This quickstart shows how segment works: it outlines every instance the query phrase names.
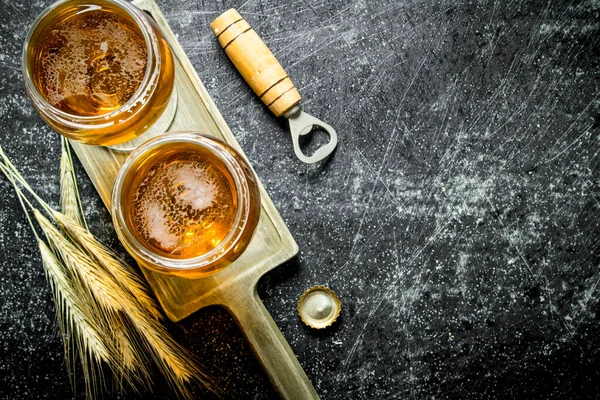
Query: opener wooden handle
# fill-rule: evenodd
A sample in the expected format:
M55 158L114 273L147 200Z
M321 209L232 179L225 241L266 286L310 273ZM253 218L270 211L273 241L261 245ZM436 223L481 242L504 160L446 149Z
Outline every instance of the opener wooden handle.
M259 36L235 9L230 9L222 14L216 19L210 25L219 42L237 69L256 94L260 97L264 104L278 117L284 114L300 102L301 98L293 83L275 57Z

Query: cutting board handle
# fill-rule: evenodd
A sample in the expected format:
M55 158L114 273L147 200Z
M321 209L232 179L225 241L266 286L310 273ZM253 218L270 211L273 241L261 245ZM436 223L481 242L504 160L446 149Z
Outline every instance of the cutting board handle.
M243 332L258 361L260 362L275 388L283 399L319 399L318 395L279 329L260 299L256 291L245 296L240 296L240 291L233 289L229 293L237 292L235 296L230 296L225 305ZM246 286L245 290L240 288L242 292L249 291Z

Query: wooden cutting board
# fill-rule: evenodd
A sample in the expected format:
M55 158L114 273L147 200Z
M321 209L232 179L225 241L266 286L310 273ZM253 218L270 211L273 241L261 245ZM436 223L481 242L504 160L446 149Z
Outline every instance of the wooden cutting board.
M278 392L285 398L295 399L318 398L314 389L282 334L259 298L256 289L258 281L264 274L297 254L298 247L261 183L260 188L262 204L260 221L250 244L242 256L227 268L209 277L194 280L164 275L142 268L143 273L168 317L174 321L179 321L203 307L214 305L223 306L230 312L245 335L255 355L262 365ZM177 110L169 131L195 131L215 136L224 140L246 157L217 109L156 4L151 0L137 0L132 3L149 13L163 31L172 49L176 68L175 87L177 91ZM71 140L71 144L106 206L110 211L110 200L114 179L127 154L102 147L84 145Z

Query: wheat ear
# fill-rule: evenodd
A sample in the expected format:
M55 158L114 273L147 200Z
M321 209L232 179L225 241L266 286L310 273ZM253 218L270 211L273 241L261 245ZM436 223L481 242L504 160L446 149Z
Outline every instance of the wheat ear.
M88 228L83 212L75 176L73 167L73 163L69 148L68 140L64 137L61 137L61 150L60 173L60 198L61 212L73 220L82 227Z
M37 211L22 193L16 182L23 184L15 172L0 162L0 169L13 185L32 230L38 241L45 271L53 293L57 310L57 319L63 338L67 370L74 386L76 382L72 369L75 353L71 352L71 344L74 340L77 345L72 347L79 357L86 384L86 396L92 399L97 392L96 383L96 376L102 376L102 369L98 367L96 360L100 359L110 366L115 374L119 388L123 389L122 382L124 378L135 391L138 383L147 384L151 381L148 369L140 367L145 365L144 352L130 339L131 333L127 331L127 324L123 322L123 315L115 314L110 318L105 309L99 309L98 304L83 281L74 277L73 268L69 269L56 254L69 242L62 234L54 229L48 229L54 226ZM89 323L98 332L96 336L107 350L93 357L90 356L90 351L99 346L87 346L83 333L90 332L89 326L82 325L80 330L77 316L84 316ZM54 250L52 250L39 238L30 218L24 200L31 208L39 221L44 221L40 225ZM48 205L37 199L48 211L53 212ZM69 300L76 300L77 304L70 304ZM47 266L55 267L49 272ZM72 316L71 309L77 311ZM26 187L31 193L32 188Z
M195 361L190 357L186 356L186 350L173 341L162 326L147 318L147 314L139 311L140 307L158 320L162 319L162 315L153 299L147 292L145 285L129 265L123 261L110 249L98 240L86 229L82 228L81 224L66 215L54 212L53 216L63 231L76 243L101 265L123 288L133 296L133 301L130 305L128 316L149 347L157 363L173 388L183 396L188 398L187 383L195 379L201 379L208 386L209 378L199 370ZM65 195L73 196L75 192L71 187L73 180L68 178L73 174L67 174L64 187L69 189ZM64 171L72 171L72 159L64 155L67 151L63 151ZM69 204L74 205L72 198ZM65 142L62 149L66 148Z
M143 284L135 275L129 276L134 282L133 288L123 288L123 284L115 282L114 278L120 276L131 267L117 258L112 251L96 241L90 233L68 217L55 211L37 195L6 156L0 145L0 157L4 159L4 164L0 163L0 170L8 177L19 192L15 181L19 182L38 202L50 217L56 221L74 242L69 241L40 211L32 207L35 216L50 245L46 247L64 267L65 275L70 277L71 288L75 291L76 297L90 307L83 312L89 319L114 323L116 328L107 335L112 340L110 347L113 353L119 353L120 357L109 357L105 360L118 377L123 377L129 381L135 389L134 382L149 382L148 372L135 357L143 352L139 350L143 342L173 389L183 398L193 398L188 383L195 381L201 381L207 389L220 393L218 389L212 385L212 380L197 365L185 349L172 339L160 322L158 309L151 298L146 296ZM86 393L91 397L91 393L95 391L95 370L90 365L96 359L88 357L86 348L80 345L78 349L86 380ZM142 340L141 343L136 340L134 333L128 328L129 322ZM64 325L71 328L78 326L74 320L68 320ZM137 364L140 368L134 370L130 367ZM67 329L67 335L75 332ZM104 263L97 261L104 258ZM154 312L149 312L147 305ZM115 365L115 360L122 361ZM133 272L129 270L126 275Z
M109 365L114 364L115 354L115 349L108 347L104 339L107 329L99 326L98 322L90 319L86 303L81 301L81 296L75 291L70 277L64 266L42 239L38 243L45 272L51 287L57 311L57 318L69 341L75 337L86 384L86 396L92 399L97 391L95 387L96 376L102 373L101 360Z
M59 225L69 236L74 242L78 244L108 272L121 287L125 291L129 292L141 307L150 313L157 319L161 319L162 315L156 304L147 291L146 287L137 274L133 273L133 268L122 260L110 249L105 245L99 241L87 230L78 225L75 221L58 212L54 212L53 216Z
M123 289L131 292L138 300L141 306L151 313L158 319L161 315L153 300L149 296L142 281L129 265L124 262L110 249L95 238L90 232L84 215L73 165L73 161L68 141L65 137L61 137L60 191L61 209L62 213L53 212L54 219L73 242L77 244L111 274L115 280ZM140 347L135 334L130 331L130 325L123 314L115 314L111 325L113 329L111 330L112 340L116 348L117 354L124 368L135 378L135 382L129 381L130 385L137 391L136 382L141 382L148 386L151 381L148 369L141 367L145 362L144 350ZM122 377L116 376L118 388L123 388Z
M186 355L185 349L172 339L164 327L152 316L139 307L139 303L129 292L125 291L113 280L111 275L102 268L97 268L94 260L70 242L66 242L61 247L56 249L65 263L80 280L86 284L90 291L111 319L113 313L122 312L130 319L137 332L147 344L150 351L161 370L174 390L182 397L192 398L187 385L193 381L200 380L210 389L209 379L206 374L202 373L192 358ZM35 217L50 241L61 234L40 212L34 212Z

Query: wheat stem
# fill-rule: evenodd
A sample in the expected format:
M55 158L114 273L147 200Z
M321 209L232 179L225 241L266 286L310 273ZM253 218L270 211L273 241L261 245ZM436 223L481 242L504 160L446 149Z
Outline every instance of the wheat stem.
M63 141L64 139L65 146L72 172L72 176L75 192L76 199L82 219L84 223L84 228L88 229L87 221L86 221L80 194L78 184L77 186L77 181L74 167L73 166L73 159L68 139L62 137Z
M156 362L172 387L183 397L189 397L186 386L190 382L198 379L204 382L208 388L209 377L201 372L192 358L187 356L185 350L173 340L157 319L161 315L154 302L145 291L139 278L135 278L122 266L127 265L116 260L107 252L105 247L86 231L62 214L55 212L54 215L60 226L87 251L104 267L121 279L125 279L122 283L128 282L119 293L119 301L112 303L120 305L118 310L123 311L131 321L140 336L144 339L152 353ZM97 287L92 292L105 292L118 293L116 288L107 288ZM98 281L99 286L111 286L109 278L104 277ZM81 273L86 273L87 268L80 268ZM87 278L86 280L97 281ZM96 271L99 275L103 275Z
M119 321L121 313L125 314L133 300L120 287L109 274L97 265L94 260L64 237L56 227L45 217L38 210L34 210L34 215L52 248L61 258L67 271L72 277L71 285L79 297L85 299L84 303L89 305L87 311L88 315L93 316L93 320L106 324L105 341L109 341L114 348L115 336L114 323ZM124 377L134 388L136 382L148 382L149 371L143 371L144 363L136 362L124 364L118 356L118 352L114 350L113 358L105 361L118 376ZM141 359L128 352L128 356L138 361ZM129 351L126 347L121 346L121 351ZM129 368L135 364L135 368Z
M12 174L5 170L5 165L0 162L0 169L7 178L11 183L16 193L23 211L27 219L29 225L37 241L40 239L34 226L26 205L24 204L26 203L32 208L33 208L31 204L28 200L24 195L21 190L18 186Z
M4 175L11 174L14 178L17 181L29 192L46 212L50 215L53 209L42 199L35 192L29 185L23 177L18 170L10 160L3 151L2 146L0 146L0 157L2 157L4 164L0 164L2 167Z
M66 241L55 248L65 264L78 279L86 284L90 292L111 320L116 312L122 312L130 319L138 334L145 340L162 372L168 379L174 389L179 391L180 395L187 396L186 384L198 377L206 377L198 369L195 362L189 357L185 355L184 349L171 339L167 332L158 321L144 310L130 292L122 290L121 286L117 284L109 273L95 264L94 260L70 242ZM34 215L51 243L56 242L60 236L60 232L38 211L34 209Z

